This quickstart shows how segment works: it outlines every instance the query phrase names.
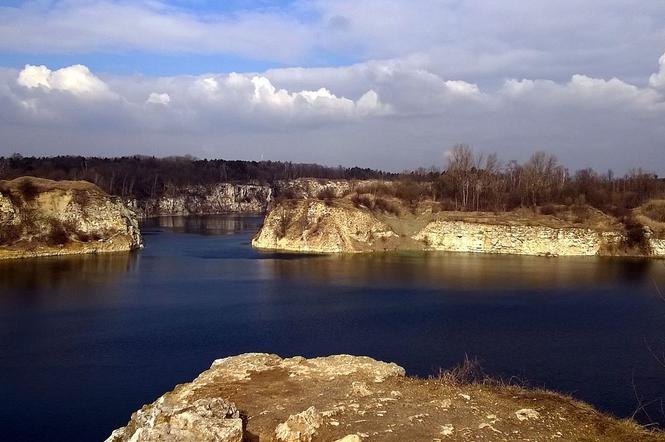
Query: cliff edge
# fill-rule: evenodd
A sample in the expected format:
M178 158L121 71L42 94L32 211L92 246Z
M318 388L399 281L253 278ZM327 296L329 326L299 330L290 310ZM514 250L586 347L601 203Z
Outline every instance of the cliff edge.
M465 384L447 376L427 380L406 377L404 369L392 363L380 362L367 357L341 355L310 359L299 357L283 359L275 355L252 353L214 361L210 368L190 383L182 384L134 413L126 426L113 431L106 442L143 441L280 441L299 442L322 441L473 441L488 440L523 441L527 440L598 441L664 441L663 433L649 433L632 422L617 420L602 414L587 405L554 393L481 383Z
M527 210L499 213L444 211L431 202L408 206L396 199L390 200L365 196L361 198L355 197L306 198L278 201L267 215L263 225L251 242L256 249L312 253L348 253L405 250L417 250L550 256L587 256L602 255L665 256L665 241L655 237L646 226L636 242L618 220L592 208L584 208L588 213L584 222L576 222L568 218L566 212L557 216L534 213Z
M93 184L83 181L54 181L30 177L22 177L9 181L0 181L0 259L73 254L114 252L126 251L142 247L142 241L136 215L119 200L106 194Z

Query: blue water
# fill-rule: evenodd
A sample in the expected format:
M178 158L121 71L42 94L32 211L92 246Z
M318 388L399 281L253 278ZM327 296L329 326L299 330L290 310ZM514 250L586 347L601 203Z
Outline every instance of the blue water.
M651 354L665 351L665 302L654 289L654 283L665 287L665 262L591 258L543 258L433 253L389 254L354 256L298 256L258 253L249 244L262 219L249 217L209 217L205 218L163 218L144 225L146 249L132 254L41 259L0 263L0 422L3 440L103 440L114 429L125 424L133 411L209 367L213 359L245 352L267 352L308 357L340 353L367 355L403 365L411 375L426 376L461 362L466 355L478 357L487 373L506 378L517 376L535 387L546 387L569 393L619 417L630 416L637 406L636 394L646 402L665 396L665 370ZM644 421L665 421L657 401L638 417Z

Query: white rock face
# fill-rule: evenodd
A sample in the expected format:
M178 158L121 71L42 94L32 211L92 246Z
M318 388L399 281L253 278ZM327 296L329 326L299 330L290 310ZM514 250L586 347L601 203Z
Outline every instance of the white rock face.
M169 395L165 395L152 404L143 408L132 415L132 419L128 426L114 431L105 442L146 442L161 441L196 442L200 441L221 442L241 442L243 438L243 424L235 405L221 398L213 398L201 399L189 404Z
M151 404L143 407L132 415L127 425L112 432L106 442L201 441L226 442L239 442L243 440L243 423L235 404L218 396L225 386L237 387L257 385L258 393L246 397L248 402L258 402L267 410L281 411L285 408L280 405L281 397L294 389L284 385L285 380L294 385L302 385L305 391L309 385L339 380L345 388L347 383L354 379L381 383L392 377L405 377L404 369L393 363L380 362L370 358L341 355L309 359L298 357L283 359L275 355L259 353L249 353L214 361L210 369L203 373L192 382L180 385ZM272 437L279 441L290 442L310 442L337 411L333 409L322 413L313 405L303 411L291 414L280 423L271 427ZM259 419L264 413L253 417ZM308 395L306 390L301 396Z
M0 195L0 229L15 228L17 237L0 245L0 258L12 258L53 255L126 251L142 247L142 240L136 214L125 205L119 198L111 197L92 184L86 182L54 181L28 177L0 182L0 187L5 195ZM54 231L54 225L60 226L66 234L66 241L54 244L48 242L48 233ZM28 187L36 190L33 196L25 197L22 190Z
M140 202L134 201L133 204L142 216L185 215L199 215L229 213L261 213L265 211L273 198L273 190L269 185L248 184L219 183L211 186L190 186L172 189L167 194L154 199L148 199Z
M312 438L316 433L317 429L323 424L322 416L317 411L315 407L311 407L300 413L290 416L287 420L276 427L275 436L278 441L287 442L311 442Z
M280 202L267 214L264 224L251 243L258 249L316 253L342 253L394 250L426 250L481 253L556 256L589 256L602 254L605 248L620 242L624 236L618 232L599 231L578 227L552 227L541 225L494 224L446 219L436 214L424 215L435 219L430 221L411 216L400 219L394 217L380 216L371 211L353 206L348 200L337 200L331 203L315 199L300 199ZM402 234L397 233L388 222L401 226ZM654 251L662 253L661 245L654 242Z
M607 434L616 435L610 440L656 440L641 428L606 417L579 403L544 392L525 391L513 387L501 393L480 384L470 385L435 379L408 378L400 366L364 357L341 355L306 359L302 357L282 358L272 354L251 353L216 360L210 368L190 383L183 384L133 414L125 427L113 431L107 442L232 441L248 440L294 442L427 441L447 439L465 441L498 440L608 440ZM355 390L362 394L349 394Z
M620 241L621 235L617 233L607 232L599 232L589 229L571 227L561 228L555 228L543 226L532 226L496 225L458 221L435 221L430 223L413 238L418 241L424 241L430 250L500 254L567 256L588 256L597 255L604 245Z
M271 249L315 253L361 252L380 247L392 238L397 238L397 234L387 225L376 219L371 213L350 207L331 206L320 200L309 199L285 201L279 204L268 213L262 228L252 242L253 246L260 249Z

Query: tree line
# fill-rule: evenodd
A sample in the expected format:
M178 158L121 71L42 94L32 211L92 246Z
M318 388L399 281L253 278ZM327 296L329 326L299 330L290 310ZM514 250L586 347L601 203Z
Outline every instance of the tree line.
M144 156L134 156L114 158L84 157L80 156L26 157L16 154L9 157L0 157L0 178L5 180L27 175L56 180L84 180L94 183L107 193L124 197L132 197L140 199L150 198L159 196L170 190L189 185L205 185L223 182L249 182L272 183L278 180L286 180L306 177L326 179L393 179L396 174L365 168L328 167L319 165L276 161L211 160L194 158L189 156L160 158Z
M639 169L634 169L622 176L617 176L611 171L599 173L589 168L571 172L560 164L554 155L543 152L536 152L525 162L521 164L516 161L502 162L495 153L488 155L474 152L470 146L461 144L456 146L447 153L447 166L444 172L421 169L400 176L406 182L410 181L418 185L411 190L411 195L419 191L422 197L440 201L451 210L472 211L507 211L519 207L534 207L550 205L589 205L617 216L652 199L665 197L665 180L652 173Z
M141 199L159 196L170 190L189 185L204 185L222 182L249 182L272 183L276 181L303 178L373 180L396 181L397 197L411 202L424 199L438 201L449 210L472 211L507 211L519 207L533 207L557 204L566 205L589 205L621 217L621 212L634 208L649 200L665 197L665 181L654 174L640 169L633 170L622 176L617 176L611 171L601 174L589 168L571 172L560 164L555 156L544 152L535 152L524 164L514 161L504 162L495 154L476 153L469 145L459 144L447 152L447 165L443 171L432 168L404 172L400 174L365 168L328 167L319 165L274 161L210 160L193 158L189 156L160 158L143 156L108 158L73 156L39 157L24 157L18 154L8 157L0 157L0 179L11 179L26 175L58 180L85 180L95 184L110 194Z

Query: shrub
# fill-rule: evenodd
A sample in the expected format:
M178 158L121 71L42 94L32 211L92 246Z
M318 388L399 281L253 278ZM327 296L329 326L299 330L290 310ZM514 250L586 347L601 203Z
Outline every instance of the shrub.
M7 224L0 226L0 245L12 245L20 239L22 235L22 229L20 225L16 224L11 224L7 223Z
M33 201L37 196L40 192L38 187L31 181L27 180L22 180L18 186L24 200L27 202Z
M321 190L316 195L317 199L322 200L329 204L329 202L330 204L335 197L336 199L336 194L334 190L330 187L326 187Z
M70 239L70 235L74 229L72 224L67 222L62 222L52 217L49 221L49 226L50 228L46 238L46 243L53 246L66 244Z
M440 370L437 376L437 379L442 382L447 384L460 385L481 384L487 382L490 378L484 372L478 359L476 358L470 359L466 354L464 361L459 365L448 370Z
M546 215L555 215L557 214L557 210L555 206L550 204L551 205L548 205L541 207L540 212L541 214Z
M276 193L275 199L278 201L290 200L299 198L298 197L298 196L294 189L289 187L290 188L283 189Z
M643 207L642 212L649 218L655 221L661 222L665 222L665 201L653 201L648 203Z
M395 191L395 196L400 199L410 204L416 203L427 196L427 189L422 185L418 183L411 181L401 181L396 184Z
M284 238L286 236L290 222L289 217L288 219L286 215L282 215L279 220L278 222L277 231L277 235L278 239Z
M355 194L356 195L352 196L351 200L356 207L360 207L363 206L369 209L373 209L373 202L371 198L367 195Z
M91 198L89 193L87 191L78 189L73 191L72 200L81 207L87 207L90 203Z
M400 215L400 211L399 207L395 204L383 198L376 198L374 201L374 208L381 211L385 213L392 214L398 216Z
M357 186L355 190L359 194L371 194L375 196L379 196L388 197L394 196L394 189L386 183L376 182L371 183L364 183Z

